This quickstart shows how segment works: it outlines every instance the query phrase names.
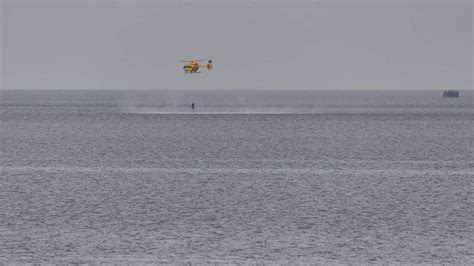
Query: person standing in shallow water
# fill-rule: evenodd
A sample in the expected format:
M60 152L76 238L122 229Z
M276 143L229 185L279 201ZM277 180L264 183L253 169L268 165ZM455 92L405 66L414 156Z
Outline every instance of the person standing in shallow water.
M191 105L192 110L194 110L195 104L193 101Z

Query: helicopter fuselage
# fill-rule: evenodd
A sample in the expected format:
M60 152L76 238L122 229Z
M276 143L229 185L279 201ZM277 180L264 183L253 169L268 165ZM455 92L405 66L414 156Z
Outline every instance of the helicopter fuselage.
M197 62L190 62L190 63L183 66L184 71L187 73L194 73L198 71L200 66L199 65Z

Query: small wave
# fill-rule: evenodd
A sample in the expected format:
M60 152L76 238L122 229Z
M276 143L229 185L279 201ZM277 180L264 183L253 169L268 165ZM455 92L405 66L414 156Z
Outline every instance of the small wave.
M386 169L328 169L306 168L242 168L238 167L222 168L190 168L186 167L170 168L142 167L127 167L105 166L90 167L70 166L9 166L3 168L4 173L9 172L14 172L18 173L38 171L52 173L56 172L97 173L105 172L116 173L158 173L175 174L179 173L200 174L233 174L237 173L242 174L317 174L340 173L345 174L350 172L353 176L375 174L382 175L387 174L391 175L396 174L402 176L407 176L428 174L437 175L453 174L466 175L473 175L472 169L453 170L419 169L402 169L398 168Z
M122 113L133 114L166 115L282 115L286 114L299 115L369 115L392 114L466 114L473 114L474 111L470 109L446 109L412 108L408 109L400 108L312 108L308 109L300 108L254 108L234 109L230 108L226 109L216 108L205 108L200 110L176 109L145 107L128 107L121 110Z

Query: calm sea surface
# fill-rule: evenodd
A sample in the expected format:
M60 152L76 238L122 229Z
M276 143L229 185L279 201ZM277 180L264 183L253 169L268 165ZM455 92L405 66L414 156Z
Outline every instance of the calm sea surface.
M70 91L1 90L0 115L1 168L0 183L0 262L73 263L177 263L185 262L238 263L474 263L474 196L473 127L474 117L472 91L462 91L459 99L443 98L441 91L393 91L381 92L359 91L246 91L219 92L213 91ZM194 101L196 109L189 108Z

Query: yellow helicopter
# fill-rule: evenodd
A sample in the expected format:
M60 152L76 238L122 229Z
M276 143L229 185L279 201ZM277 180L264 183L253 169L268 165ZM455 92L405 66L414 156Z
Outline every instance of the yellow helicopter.
M182 60L179 62L184 62L188 63L184 65L183 68L185 73L200 73L198 71L200 67L209 69L210 71L213 67L212 62L212 60L208 60L207 64L200 64L197 62L201 62L206 60L207 59L203 59L199 60Z

